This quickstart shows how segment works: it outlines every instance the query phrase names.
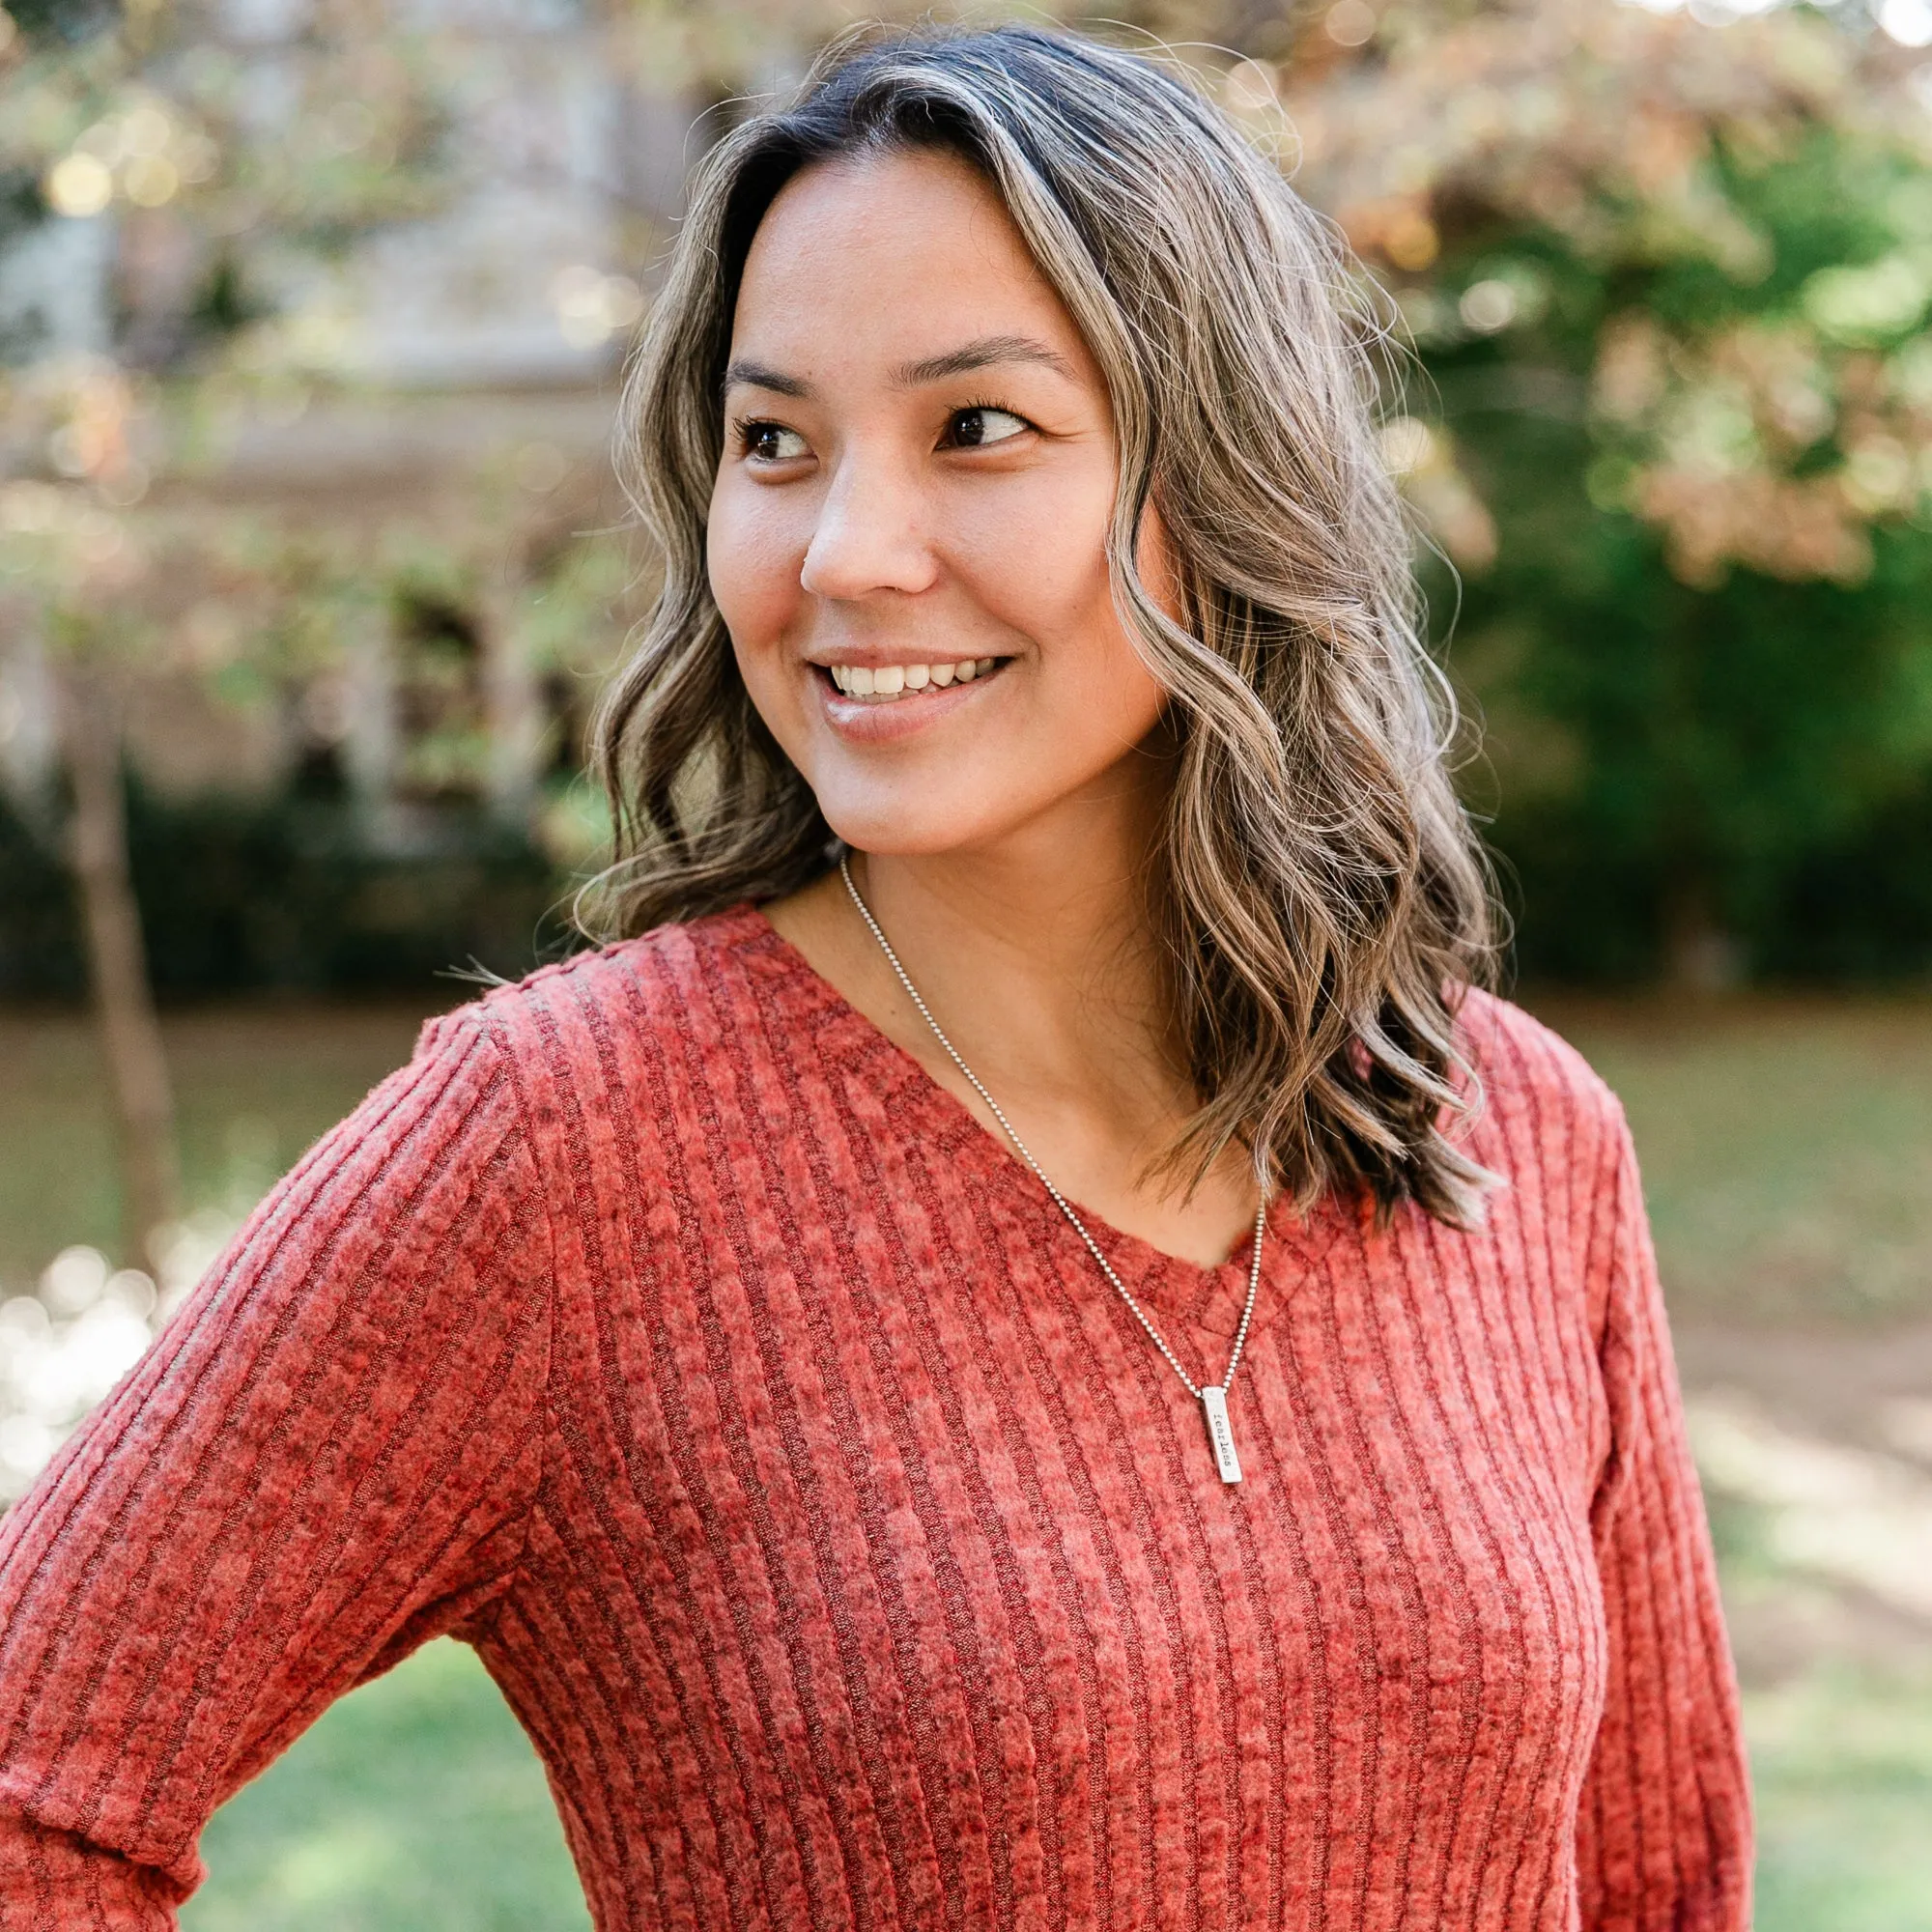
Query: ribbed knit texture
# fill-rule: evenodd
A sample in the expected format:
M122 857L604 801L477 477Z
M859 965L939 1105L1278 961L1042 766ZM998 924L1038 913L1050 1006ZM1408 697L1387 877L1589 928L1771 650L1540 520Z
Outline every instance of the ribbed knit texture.
M1573 1052L1510 1006L1472 998L1465 1018L1489 1097L1471 1151L1508 1180L1473 1235L1406 1212L1383 1235L1345 1205L1271 1215L1257 1311L1231 1405L1245 1482L1218 1481L1199 1411L1031 1174L747 908L578 958L428 1026L416 1058L303 1160L0 1531L0 1925L13 1932L164 1927L202 1875L195 1841L207 1816L340 1695L443 1631L473 1643L541 1751L599 1928L1241 1929L1745 1928L1749 1824L1732 1680L1630 1144L1617 1104ZM1202 1270L1100 1227L1095 1236L1198 1380L1217 1380L1237 1322L1249 1254Z

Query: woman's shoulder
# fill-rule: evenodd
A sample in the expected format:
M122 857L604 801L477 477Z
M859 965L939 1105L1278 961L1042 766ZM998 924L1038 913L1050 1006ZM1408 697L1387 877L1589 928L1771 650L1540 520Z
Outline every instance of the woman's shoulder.
M1458 1034L1466 1054L1485 1075L1486 1082L1501 1081L1566 1103L1590 1108L1616 1107L1615 1095L1579 1050L1548 1024L1510 1000L1477 987L1466 990L1457 1014Z
M481 1038L520 1065L543 1065L554 1076L592 1070L619 1048L668 1031L687 1040L727 1037L759 978L795 976L800 963L756 908L743 903L704 917L664 924L644 933L582 951L535 970L518 981L493 985L478 998L424 1023L417 1044L418 1058Z
M1594 1174L1614 1163L1627 1132L1621 1103L1608 1085L1575 1046L1521 1008L1494 994L1471 988L1457 1015L1459 1038L1481 1094L1474 1130L1485 1165L1520 1167L1532 1150L1543 1165L1554 1156L1575 1172L1579 1163Z

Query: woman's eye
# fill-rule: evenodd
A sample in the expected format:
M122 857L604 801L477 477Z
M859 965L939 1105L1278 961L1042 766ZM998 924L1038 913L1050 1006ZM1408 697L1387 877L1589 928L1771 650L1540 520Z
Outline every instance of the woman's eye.
M1031 426L1025 419L1010 412L988 406L974 406L954 412L949 420L947 438L950 446L968 447L983 447L1006 441L1026 432Z
M780 463L793 460L809 453L805 440L799 433L775 422L755 421L740 425L741 443L746 456L755 462Z

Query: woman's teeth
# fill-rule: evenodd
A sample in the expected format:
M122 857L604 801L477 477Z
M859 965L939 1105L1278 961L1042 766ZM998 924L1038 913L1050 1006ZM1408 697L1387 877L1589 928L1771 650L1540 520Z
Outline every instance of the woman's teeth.
M990 656L944 664L869 667L834 664L827 668L834 683L845 696L876 701L891 701L924 690L928 687L944 688L956 682L967 683L990 672L1001 660Z

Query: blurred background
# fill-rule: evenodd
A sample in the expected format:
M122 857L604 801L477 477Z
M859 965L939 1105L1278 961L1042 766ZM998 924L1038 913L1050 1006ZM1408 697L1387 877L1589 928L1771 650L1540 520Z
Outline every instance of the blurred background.
M1932 1929L1932 0L1652 1L1162 0L1118 8L1110 31L1169 41L1344 232L1397 305L1414 355L1385 400L1384 448L1413 505L1436 640L1483 735L1463 781L1502 862L1517 923L1512 990L1585 1050L1625 1098L1638 1140L1744 1678L1762 1816L1765 1932ZM608 826L582 772L585 722L652 581L610 476L607 444L618 373L694 159L848 17L799 0L9 0L0 14L0 1504L19 1493L280 1171L407 1053L422 1016L469 995L462 972L517 975L570 947L570 893L594 867ZM441 1642L338 1707L212 1826L189 1928L544 1932L586 1924L535 1758L468 1652Z

